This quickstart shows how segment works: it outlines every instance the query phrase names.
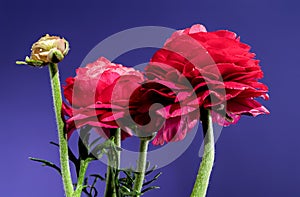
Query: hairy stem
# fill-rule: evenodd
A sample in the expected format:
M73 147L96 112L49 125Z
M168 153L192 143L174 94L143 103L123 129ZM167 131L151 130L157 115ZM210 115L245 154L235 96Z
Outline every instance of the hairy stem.
M213 129L212 118L209 110L203 109L201 109L201 118L203 130L204 136L205 134L204 143L205 143L204 148L204 154L202 160L194 186L191 196L192 197L205 197L206 195L210 177L212 171L214 160L215 154Z
M62 179L66 197L72 197L74 189L73 187L70 170L68 152L68 144L66 135L64 131L64 123L62 119L61 108L62 110L62 101L60 84L59 75L58 65L56 64L50 63L49 68L50 77L52 92L54 107L58 133L59 145L60 160Z
M116 150L110 150L108 153L108 162L106 178L106 182L105 197L117 197L118 195L117 186L115 180L118 179L119 175L118 171L120 164L120 152L119 150L115 151ZM115 130L111 130L111 136L113 137L115 146L119 148L121 148L121 129L119 128Z
M85 175L88 167L88 165L91 160L91 158L87 158L89 159L81 160L80 163L80 168L78 176L77 185L75 192L73 196L74 197L81 197L81 195L82 191L84 187L83 183L84 184Z
M134 190L139 193L141 193L141 190L143 185L145 174L147 158L147 153L149 141L149 139L140 137L140 151L138 160L137 165L137 172L134 184ZM136 195L139 196L141 195Z

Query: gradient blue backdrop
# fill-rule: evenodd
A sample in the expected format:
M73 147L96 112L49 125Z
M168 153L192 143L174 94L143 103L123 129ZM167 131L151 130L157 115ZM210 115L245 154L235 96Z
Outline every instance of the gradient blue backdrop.
M208 30L227 29L237 32L243 42L249 43L259 59L265 75L263 82L269 86L271 99L264 104L271 110L271 115L254 118L243 117L238 124L225 129L216 145L217 155L208 193L209 197L229 196L234 197L265 197L300 196L299 117L299 65L300 41L299 37L300 25L299 1L277 0L259 0L245 1L239 0L217 1L173 1L169 0L133 1L96 0L80 1L26 1L2 0L0 4L1 38L1 75L0 79L1 89L0 105L1 109L0 182L0 196L11 197L58 197L63 196L61 180L57 173L28 160L28 156L36 156L58 162L58 154L56 148L49 145L49 141L57 141L49 87L48 70L31 68L24 66L16 66L14 62L28 54L32 42L45 33L63 35L70 41L72 49L67 57L60 66L62 80L74 75L75 70L89 51L98 43L106 37L125 29L138 26L155 25L181 29L196 23L204 23ZM144 196L164 196L187 197L191 191L200 160L197 155L200 144L195 140L188 150L177 160L161 170L163 174L157 183L162 189L150 192ZM143 54L121 58L123 64L141 63L151 57L151 51L146 50ZM96 168L92 168L103 172L104 166ZM131 59L137 56L141 62ZM201 139L201 133L196 138Z

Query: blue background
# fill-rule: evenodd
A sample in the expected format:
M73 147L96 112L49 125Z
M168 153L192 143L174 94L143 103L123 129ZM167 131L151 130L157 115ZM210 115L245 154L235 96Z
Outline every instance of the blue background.
M238 124L224 129L216 147L217 155L208 193L209 197L229 196L233 197L300 196L299 117L299 94L300 70L298 58L300 42L299 35L300 23L299 1L277 0L261 0L243 1L239 0L217 1L186 1L157 0L145 1L107 1L101 0L89 1L6 1L2 0L0 4L1 38L1 75L0 79L1 89L0 104L1 108L1 129L0 196L13 197L63 196L62 187L59 175L53 171L28 160L29 156L39 157L58 162L58 154L56 148L49 145L49 141L57 141L50 94L48 68L38 69L15 65L15 61L29 54L29 48L37 38L46 33L61 35L67 38L71 44L72 49L66 59L60 64L61 78L63 82L68 76L73 76L75 71L87 53L100 41L113 34L126 29L138 26L155 25L181 29L199 23L205 24L208 30L227 29L237 32L241 37L242 41L250 44L260 60L265 77L262 81L270 87L270 101L264 103L271 112L269 116L260 116L256 118L244 117ZM160 190L150 192L144 196L169 196L188 197L201 159L197 156L200 144L195 140L184 154L174 162L162 169L163 174L156 184L161 186ZM142 61L147 61L153 53L147 52L136 56ZM122 63L129 65L134 62L131 57L123 58ZM92 169L104 172L105 166L96 167ZM199 134L196 139L200 140L202 136Z

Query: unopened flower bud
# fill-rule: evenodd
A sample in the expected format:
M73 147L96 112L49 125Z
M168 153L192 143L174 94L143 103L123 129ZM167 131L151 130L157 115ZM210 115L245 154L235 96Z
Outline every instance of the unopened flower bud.
M30 57L26 57L25 62L16 62L19 64L28 64L34 66L41 67L46 65L50 63L57 63L63 60L63 59L67 54L69 50L69 43L63 38L61 38L57 36L51 36L47 34L34 43L31 49L31 55Z

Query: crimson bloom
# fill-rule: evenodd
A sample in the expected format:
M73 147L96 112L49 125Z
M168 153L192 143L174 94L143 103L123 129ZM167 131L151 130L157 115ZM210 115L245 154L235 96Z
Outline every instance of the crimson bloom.
M66 129L69 137L75 129L80 128L87 125L92 126L98 129L104 137L110 137L109 129L118 128L120 127L116 120L124 118L128 109L128 99L133 91L135 90L144 79L143 74L132 68L125 67L120 64L115 64L111 62L103 57L102 57L97 60L96 61L76 70L76 76L74 77L67 78L64 88L64 95L66 99L71 105L64 104L63 109L64 114L69 117L66 121ZM123 139L131 135L130 131L126 131L122 130L122 139Z
M250 46L240 42L240 38L233 32L225 30L221 30L213 32L207 32L204 26L198 24L186 29L177 31L166 41L163 48L159 50L155 53L145 71L146 76L150 80L154 80L161 84L169 84L170 89L175 90L176 98L176 102L168 106L164 111L165 117L171 120L178 119L173 124L169 125L169 129L161 129L158 133L154 144L161 144L167 142L182 139L194 124L182 130L177 128L178 120L188 122L194 121L199 116L195 115L196 108L212 109L214 121L226 126L237 122L241 115L247 115L256 116L260 114L267 114L270 112L254 98L261 97L268 100L267 86L257 81L263 77L263 73L259 65L259 61L255 59L255 54L250 52ZM172 94L171 91L167 92L163 89L165 95ZM196 94L196 98L190 95ZM181 136L180 138L175 136Z
M155 145L162 145L165 141L169 142L182 140L191 129L197 124L199 117L198 106L191 98L196 98L195 95L186 95L182 88L171 82L159 80L147 80L132 93L130 100L130 114L136 126L135 131L138 132L138 136L143 137L152 136L154 132L156 134L152 142Z

